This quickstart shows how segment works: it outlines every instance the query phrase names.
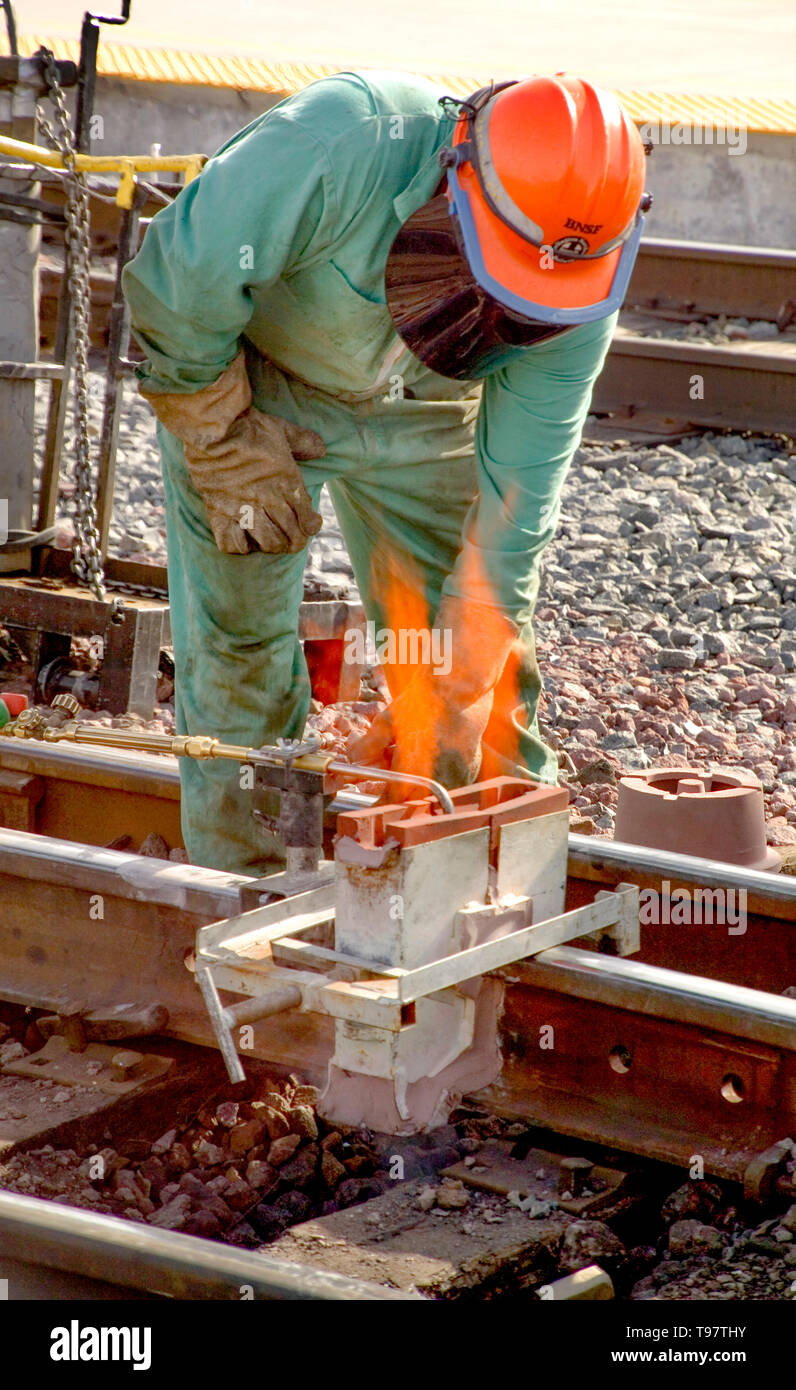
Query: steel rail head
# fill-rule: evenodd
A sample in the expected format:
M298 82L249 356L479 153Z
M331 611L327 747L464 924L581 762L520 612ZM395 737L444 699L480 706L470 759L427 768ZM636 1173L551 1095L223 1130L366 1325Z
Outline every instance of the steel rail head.
M242 1288L262 1300L361 1301L419 1301L421 1296L275 1258L259 1252L247 1252L212 1241L146 1226L36 1198L0 1191L0 1250L5 1259L57 1269L128 1288L180 1299L240 1299Z
M694 882L706 885L721 883L724 888L746 889L749 894L785 904L796 903L796 877L737 866L733 864L615 840L601 839L597 841L579 834L569 834L570 874L577 873L578 860L596 867L602 865L621 874L643 871L673 881Z
M796 1052L796 999L724 981L681 972L635 960L604 955L564 943L523 961L516 971L521 982L644 1015L692 1023Z

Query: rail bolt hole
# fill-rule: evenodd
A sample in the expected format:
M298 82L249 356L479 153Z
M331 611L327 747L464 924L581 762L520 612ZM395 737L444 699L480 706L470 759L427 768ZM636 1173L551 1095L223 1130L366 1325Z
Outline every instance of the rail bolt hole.
M183 955L183 964L187 971L195 975L196 963L196 957L194 948L188 948Z
M618 1074L626 1074L631 1068L633 1061L632 1053L623 1045L619 1045L613 1048L609 1056L609 1063L612 1069Z
M727 1074L723 1079L721 1086L721 1094L726 1101L733 1104L742 1102L744 1098L744 1084L741 1078L735 1074Z

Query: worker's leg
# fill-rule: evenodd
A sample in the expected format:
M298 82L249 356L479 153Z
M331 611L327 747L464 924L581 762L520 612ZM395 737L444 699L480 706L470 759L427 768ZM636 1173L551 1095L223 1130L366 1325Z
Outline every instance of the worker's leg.
M225 742L254 746L302 734L309 707L310 686L297 632L305 554L230 556L219 552L207 523L206 513L185 466L181 445L163 429L159 429L166 499L170 609L176 671L175 711L178 733L215 735ZM235 762L181 760L182 822L186 848L192 862L239 873L263 873L279 867L272 857L276 846L258 830L252 815L252 790L241 788L240 766Z
M537 660L533 627L530 621L524 625L496 689L493 709L483 740L483 758L480 776L487 778L502 775L521 775L526 771L553 785L558 779L559 766L556 753L545 744L539 733L538 710L542 681Z
M429 626L440 603L443 582L451 570L460 547L463 521L477 491L470 430L461 423L461 403L425 403L421 414L419 401L399 442L392 433L381 439L385 447L376 465L364 461L356 468L337 471L328 484L366 610L377 629L408 630ZM384 669L394 694L402 688L408 673L397 666ZM411 461L405 458L409 436L414 446ZM425 418L426 429L412 428Z
M473 403L461 400L440 402L404 401L392 414L374 413L372 429L377 462L337 471L329 486L368 616L378 627L415 629L434 620L444 581L458 556L466 515L476 495L477 485L472 443ZM496 690L493 712L484 738L481 777L528 772L550 781L557 780L557 757L539 737L537 712L541 686L531 622L523 630ZM385 670L393 693L400 692L406 677L406 669Z

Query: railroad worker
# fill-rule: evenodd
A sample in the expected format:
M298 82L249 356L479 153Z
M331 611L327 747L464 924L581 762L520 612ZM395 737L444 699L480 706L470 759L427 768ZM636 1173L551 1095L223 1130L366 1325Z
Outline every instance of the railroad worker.
M327 482L368 617L393 632L431 624L443 634L451 668L395 664L385 671L394 700L351 755L442 779L449 787L505 771L555 782L558 761L537 730L540 683L531 624L539 583L539 558L557 523L561 486L577 444L637 251L643 223L644 152L639 134L611 95L578 78L560 75L492 85L460 103L414 75L345 73L321 80L270 110L231 140L149 226L142 249L124 273L133 329L146 358L139 385L157 415L164 476L178 732L207 733L249 747L303 734L311 691L297 629L306 543L320 529L319 492ZM182 762L184 836L191 860L250 874L273 868L234 764Z

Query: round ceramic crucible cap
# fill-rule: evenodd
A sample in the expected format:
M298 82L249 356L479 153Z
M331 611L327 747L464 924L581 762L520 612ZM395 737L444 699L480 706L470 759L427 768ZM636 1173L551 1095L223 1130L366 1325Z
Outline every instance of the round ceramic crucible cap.
M780 855L766 844L765 819L762 786L754 774L744 771L708 772L691 768L655 768L619 778L615 840L682 854L726 862L751 869L775 871L781 867Z

